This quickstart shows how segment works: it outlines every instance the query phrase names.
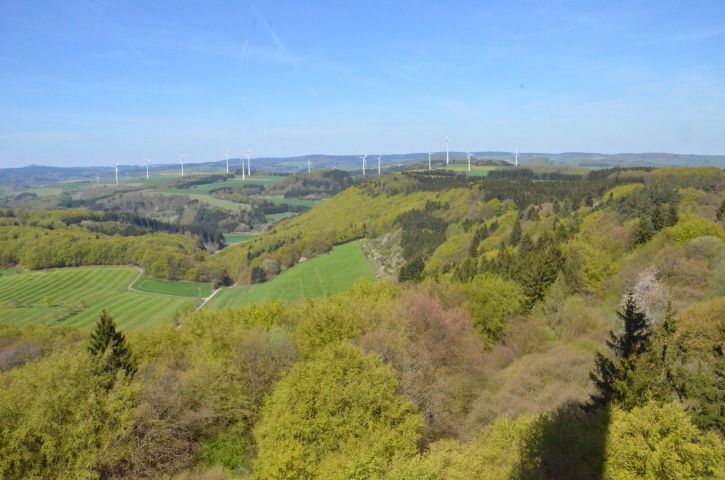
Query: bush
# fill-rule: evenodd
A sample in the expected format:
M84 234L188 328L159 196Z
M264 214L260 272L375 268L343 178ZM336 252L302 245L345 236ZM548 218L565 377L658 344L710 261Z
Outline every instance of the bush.
M376 358L365 354L350 345L338 344L327 348L310 360L298 364L280 381L262 410L261 419L255 430L258 447L258 455L255 467L255 479L305 479L318 478L318 471L336 472L334 478L362 478L352 475L352 471L380 472L395 454L414 454L423 421L411 404L396 393L397 383L394 373Z
M718 223L702 218L696 217L681 221L668 230L678 244L684 244L695 238L705 236L712 236L720 238L725 238L725 233L722 228Z
M643 479L650 480L669 478L674 479L690 479L725 478L725 444L716 434L710 433L704 434L694 426L681 406L675 403L659 406L651 402L640 408L635 408L630 413L617 408L613 408L607 443L607 453L605 467L607 478L627 480Z

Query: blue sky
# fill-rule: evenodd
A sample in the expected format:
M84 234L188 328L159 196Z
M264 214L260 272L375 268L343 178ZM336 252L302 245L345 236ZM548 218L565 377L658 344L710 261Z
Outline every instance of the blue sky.
M656 151L684 153L725 154L725 3L721 1L556 1L538 2L246 1L224 2L150 1L61 1L23 2L0 0L0 168L34 163L58 165L107 165L113 162L140 163L146 155L155 163L174 162L178 153L186 153L188 161L215 160L251 148L254 156L282 156L312 153L395 153L443 150L446 134L454 150L589 151L610 153Z

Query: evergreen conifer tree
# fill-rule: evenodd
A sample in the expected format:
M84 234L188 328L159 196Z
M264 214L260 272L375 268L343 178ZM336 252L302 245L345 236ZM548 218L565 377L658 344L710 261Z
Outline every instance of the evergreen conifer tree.
M606 343L615 355L613 359L597 351L594 371L590 373L590 378L594 384L597 391L590 397L589 408L595 408L605 406L612 402L622 400L626 388L631 382L636 359L649 350L652 331L651 325L645 314L638 307L631 291L625 301L624 310L616 313L624 323L624 332L619 336L610 331L610 338Z
M116 329L115 323L110 315L103 309L97 322L95 330L91 334L89 345L89 351L99 362L103 371L114 376L118 370L122 370L129 376L133 376L136 371L136 366L124 335Z
M517 218L515 223L513 227L510 239L510 245L515 246L520 242L522 235L522 229L519 218Z

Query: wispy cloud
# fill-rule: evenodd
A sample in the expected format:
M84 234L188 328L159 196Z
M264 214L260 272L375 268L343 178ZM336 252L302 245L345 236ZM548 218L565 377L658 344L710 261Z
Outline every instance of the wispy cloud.
M148 59L129 39L129 35L123 27L115 21L99 7L91 2L87 2L86 4L90 10L91 10L113 30L117 35L117 40L121 42L137 59L144 63L148 63Z

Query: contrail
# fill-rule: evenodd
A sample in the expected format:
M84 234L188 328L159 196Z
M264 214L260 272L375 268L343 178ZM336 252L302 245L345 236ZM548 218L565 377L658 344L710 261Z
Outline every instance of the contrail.
M297 58L293 55L273 29L262 12L258 9L254 3L250 0L249 5L257 17L262 26L271 37L279 51L296 67L297 62Z
M244 43L240 58L240 61L238 69L238 73L241 73L245 64L246 60L248 42L248 38Z
M125 30L120 25L115 22L99 8L90 2L86 2L86 5L100 17L113 29L119 34L118 40L119 40L140 60L146 64L147 60L145 56L126 39L127 35Z

